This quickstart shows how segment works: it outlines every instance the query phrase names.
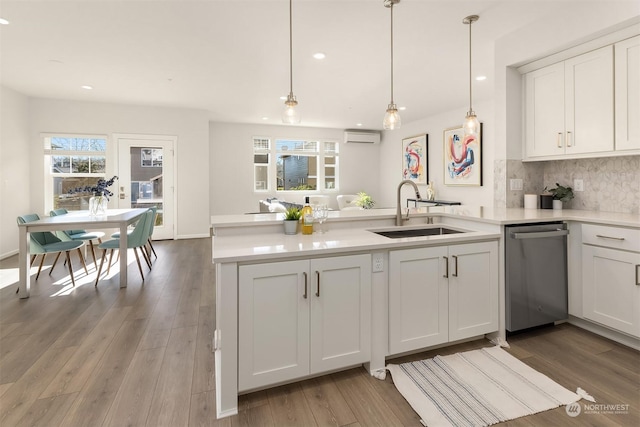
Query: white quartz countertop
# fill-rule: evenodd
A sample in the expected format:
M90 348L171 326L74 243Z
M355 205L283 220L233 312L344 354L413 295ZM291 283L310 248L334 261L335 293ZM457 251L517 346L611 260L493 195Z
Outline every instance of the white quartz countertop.
M500 233L495 233L465 229L455 226L435 224L427 227L441 226L454 229L465 230L465 233L415 237L389 238L376 234L369 230L389 230L397 227L352 228L329 230L325 233L286 235L282 232L278 233L253 234L213 237L213 263L278 260L276 259L291 259L299 257L329 256L344 253L364 252L421 246L437 246L487 240L494 240L500 238ZM415 228L423 228L428 226L423 225Z
M436 224L428 225L417 220L405 228L421 228L440 225L449 228L458 228L445 223L439 224L438 218L454 218L468 221L465 233L392 239L374 233L369 230L392 229L396 213L395 209L384 209L332 211L325 226L328 231L323 234L315 233L311 235L285 235L280 227L283 219L282 214L256 214L212 216L211 224L214 231L213 244L213 261L217 263L232 262L250 262L320 256L327 256L350 252L365 252L422 246L444 245L495 239L499 239L502 233L474 230L473 222L498 225L520 224L553 221L574 221L624 227L640 228L640 215L605 212L573 210L551 210L462 206L451 206L411 208L410 214L411 218L434 217Z
M627 227L640 228L640 214L635 214L565 209L561 210L541 209L499 208L459 205L461 206L446 206L413 208L409 211L411 216L425 216L459 218L474 221L501 225L551 221L576 221ZM267 213L263 214L216 215L211 217L211 225L215 228L254 226L280 222L283 218L282 214ZM396 210L390 209L351 210L345 211L331 211L328 220L329 224L333 221L360 221L371 219L395 218Z

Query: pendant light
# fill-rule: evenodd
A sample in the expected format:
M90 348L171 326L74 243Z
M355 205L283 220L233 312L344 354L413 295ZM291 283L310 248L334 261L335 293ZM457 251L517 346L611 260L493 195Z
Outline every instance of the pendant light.
M480 127L480 125L476 115L472 108L472 71L471 64L472 66L471 55L472 52L471 47L471 24L479 19L479 15L471 15L463 18L463 24L469 25L469 110L464 121L463 126L464 135L477 137Z
M294 94L293 93L293 79L292 56L292 0L289 0L289 33L290 67L290 91L285 102L285 107L283 111L282 118L283 123L290 124L298 124L302 120L298 109L296 108L298 103Z
M391 45L391 100L386 111L383 122L383 129L390 130L400 128L401 124L401 119L396 105L393 98L393 23L393 5L399 3L400 0L384 0L384 6L391 9L390 10L391 32L390 30L391 38L390 37Z

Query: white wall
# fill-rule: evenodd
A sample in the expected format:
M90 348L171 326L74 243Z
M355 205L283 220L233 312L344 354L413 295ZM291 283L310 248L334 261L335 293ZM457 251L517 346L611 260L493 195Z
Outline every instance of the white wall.
M28 97L5 87L0 87L0 220L0 259L18 252L18 228L16 222L16 216L33 212L29 200L30 188L30 157L28 117Z
M324 191L320 193L330 195L331 207L337 208L336 194L352 194L364 190L378 202L381 196L379 189L379 173L378 169L380 150L380 145L368 144L343 144L343 129L315 128L296 126L284 126L237 124L212 122L210 126L211 204L211 214L229 214L254 212L258 211L258 200L276 196L276 191L265 192L253 192L253 145L252 138L255 136L275 138L299 138L320 139L339 142L339 189L334 191ZM278 198L302 204L304 195L314 194L305 192L278 193Z
M485 103L474 104L474 110L483 126L482 151L483 179L483 185L479 187L444 186L443 133L445 129L461 126L466 114L468 106L405 124L400 129L383 132L380 155L381 193L380 200L382 205L389 206L396 206L397 188L402 179L402 139L423 133L428 133L428 180L433 181L437 200L458 201L464 204L493 206L493 165L495 149L494 138L494 116L492 103ZM415 197L411 186L404 186L402 192L402 206L406 206L403 199ZM419 190L424 198L426 193L426 185L420 185Z
M184 238L209 236L209 168L208 113L203 110L155 107L31 98L29 102L29 143L31 147L32 159L30 163L31 195L30 205L32 210L42 214L44 209L42 184L44 180L41 133L45 132L106 134L112 142L113 133L124 134L177 135L175 181L177 196L176 238ZM114 158L107 158L107 175L116 174Z

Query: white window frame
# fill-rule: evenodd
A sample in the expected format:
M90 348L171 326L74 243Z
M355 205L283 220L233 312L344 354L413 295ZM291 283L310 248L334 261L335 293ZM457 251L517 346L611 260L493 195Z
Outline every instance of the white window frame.
M337 193L339 189L339 142L331 138L305 138L283 137L253 136L252 138L252 157L260 153L255 148L255 142L261 140L268 141L269 145L269 161L267 165L268 182L265 189L257 189L256 164L252 158L253 172L253 180L252 185L254 193L274 193L282 195L291 194L299 194L302 190L278 190L277 185L277 156L282 153L277 150L277 141L298 141L313 142L317 144L317 150L313 151L299 150L301 151L291 150L286 153L304 156L315 156L318 160L316 182L316 190L304 190L307 193L314 194ZM332 165L334 169L334 187L330 189L326 188L325 166L326 168L325 158L330 157L335 158L335 163ZM327 151L326 143L333 144L334 151Z
M53 208L54 182L54 178L59 177L63 178L68 177L95 177L96 181L101 178L105 178L108 174L108 166L109 158L108 153L110 144L108 136L103 134L84 134L62 133L42 133L41 137L43 148L44 180L44 212L49 213ZM51 158L58 155L83 156L90 156L103 155L105 159L105 171L101 173L52 173L52 165ZM105 140L105 152L91 151L63 150L51 150L49 140L56 137L61 138L96 139Z

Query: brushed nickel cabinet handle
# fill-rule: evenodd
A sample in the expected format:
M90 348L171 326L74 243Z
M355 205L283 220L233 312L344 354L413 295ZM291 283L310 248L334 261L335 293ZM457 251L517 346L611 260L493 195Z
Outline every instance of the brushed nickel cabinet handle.
M303 272L304 280L304 291L303 298L306 299L307 299L308 295L308 280L307 273L305 272Z
M557 146L558 148L562 148L562 137L563 133L562 132L558 132L557 139Z
M596 237L601 238L615 240L619 241L623 241L626 239L623 237L615 237L602 235L596 234Z
M568 147L572 147L572 141L571 137L573 132L567 131L566 136L566 146Z
M455 255L452 256L452 257L454 261L454 273L452 273L453 278L454 277L458 277L458 257Z
M449 276L449 270L448 261L448 257L444 256L443 257L445 261L445 274L443 276L444 278L448 278Z
M636 286L640 286L640 271L639 273L640 268L640 264L638 264L634 267L636 268L635 275Z
M321 272L317 271L314 273L316 274L317 284L317 291L315 295L318 297L320 297L320 273Z

